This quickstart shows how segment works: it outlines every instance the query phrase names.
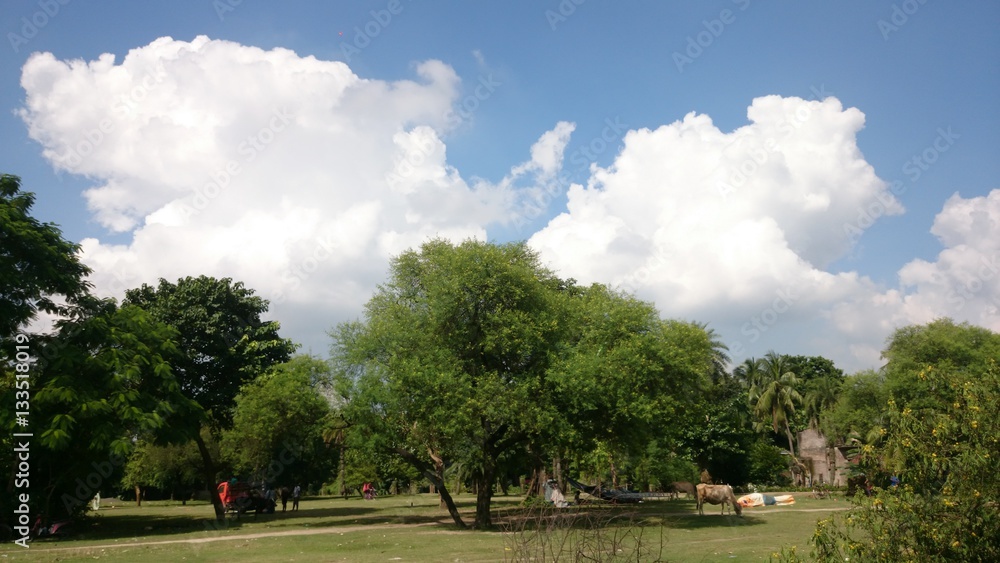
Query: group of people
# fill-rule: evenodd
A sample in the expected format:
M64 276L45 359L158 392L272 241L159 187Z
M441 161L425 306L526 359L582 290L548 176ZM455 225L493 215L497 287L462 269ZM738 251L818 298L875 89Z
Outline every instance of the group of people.
M301 487L297 484L290 490L286 487L282 487L279 491L272 488L269 489L266 483L262 485L262 495L266 502L271 506L276 506L279 493L282 506L282 512L286 511L289 498L292 500L292 511L298 510L301 496Z

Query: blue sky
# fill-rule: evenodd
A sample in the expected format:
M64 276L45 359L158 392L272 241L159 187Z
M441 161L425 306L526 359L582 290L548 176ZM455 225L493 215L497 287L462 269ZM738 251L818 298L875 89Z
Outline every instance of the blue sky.
M183 224L171 236L139 233L152 215L191 182L167 172L156 196L142 174L127 171L122 154L142 153L150 166L183 167L193 156L158 157L178 145L144 129L102 146L84 167L60 165L42 151L86 131L87 95L61 95L58 88L80 88L94 99L115 95L115 85L74 81L67 72L46 71L28 90L20 84L32 52L51 52L54 61L95 60L105 53L115 54L115 65L164 36L185 44L202 35L229 49L191 75L181 62L167 64L165 81L177 93L227 73L226 56L239 58L237 47L292 50L296 58L344 62L356 78L386 85L413 80L451 106L451 122L423 118L429 110L400 96L379 103L407 105L397 122L383 124L379 107L356 106L350 118L370 139L349 128L328 143L387 148L392 131L428 135L447 150L432 178L446 177L452 197L411 185L405 197L469 199L478 211L433 221L424 207L397 209L398 225L387 217L399 194L372 195L371 225L356 224L365 258L347 252L294 283L325 304L282 298L273 311L293 337L314 352L325 352L325 328L355 315L383 273L396 241L418 242L422 234L504 240L528 239L562 275L618 285L656 302L663 314L708 322L745 356L773 349L788 353L823 353L850 370L876 366L882 342L893 327L946 315L997 329L998 279L982 268L997 256L997 239L998 163L1000 6L991 2L763 2L752 0L704 2L354 2L67 2L7 2L0 125L7 140L2 170L22 176L25 189L37 192L36 217L61 224L68 239L83 242L99 290L120 295L121 285L201 273L236 276L274 300L282 285L238 252L202 253L185 263L155 257L159 245L217 236L232 242L249 216L261 221L283 187L254 185L249 173L233 180L242 196L188 239ZM785 154L787 145L765 154L748 200L705 199L697 204L698 214L719 204L733 222L766 217L793 254L768 264L776 252L762 243L740 253L760 252L753 284L732 273L746 269L709 250L733 246L699 231L691 240L636 224L686 217L687 190L713 190L693 161L736 140L736 129L766 141L768 133L749 128L748 107L767 95L789 100L785 105L761 104L759 112L780 125L782 111L811 116L804 128L838 143L810 145L806 155ZM338 186L311 203L320 186L303 186L293 201L334 214L385 187L375 185ZM879 216L858 240L820 248L896 182L894 212ZM800 190L830 204L829 226L810 232L792 207L769 202ZM294 272L294 246L323 238L315 232L286 239L258 260ZM234 96L233 106L255 107L254 97L222 86L193 96L203 120L227 106L199 96ZM541 189L545 195L518 222L497 210ZM825 186L816 177L838 170L849 153L851 170L868 166L879 180L848 174ZM289 142L274 170L295 168L299 158L323 159ZM429 59L442 62L456 78L427 79L417 68ZM123 210L107 200L115 194L156 205L129 204L130 221L107 218ZM289 102L288 93L262 89L257 109ZM332 162L320 172L336 185L338 174L373 177ZM775 308L775 296L791 282L803 296ZM171 102L166 96L135 111L154 116ZM558 155L556 165L533 158L532 147ZM863 127L844 123L850 107L864 115ZM699 142L672 139L686 127L698 133ZM690 112L711 118L711 126L686 121ZM812 118L829 95L841 103ZM643 178L641 193L626 186L631 177ZM694 263L689 248L714 257ZM286 216L271 225L306 224ZM618 225L596 241L587 234ZM983 215L986 227L964 228ZM136 65L130 75L139 85L143 73ZM752 325L764 313L766 331ZM767 227L761 241L776 241Z

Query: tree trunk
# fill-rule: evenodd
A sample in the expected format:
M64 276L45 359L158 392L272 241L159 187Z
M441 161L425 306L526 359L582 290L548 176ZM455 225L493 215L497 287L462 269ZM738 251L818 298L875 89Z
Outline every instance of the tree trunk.
M793 457L797 457L794 447L793 435L787 422L786 421L785 428L786 434L789 444L789 451Z
M495 477L495 465L491 456L485 456L484 463L481 472L479 472L476 479L477 493L476 514L474 528L482 530L488 529L492 526L490 509L493 490L493 481Z
M617 469L615 465L613 460L613 456L609 453L609 460L612 482L612 489L618 489L618 476Z
M553 461L553 477L556 481L559 486L561 491L566 491L566 484L564 480L561 465L561 457L557 454Z
M207 447L199 432L194 438L203 462L203 476L204 482L215 511L217 521L225 521L225 509L220 498L215 481L215 474L214 465Z
M344 445L340 443L338 465L338 479L340 483L340 493L345 499L347 498L346 475L346 468L345 455L346 449Z
M547 475L544 466L536 466L532 473L530 486L525 496L540 496L544 494L543 486L545 481L547 480Z
M135 485L136 500L137 504L137 508L141 508L141 489L139 485Z
M444 469L445 469L443 460L432 452L428 452L434 463L434 472L437 478L437 482L441 484L439 488L439 508L449 508L445 497L446 491L444 487Z
M441 460L432 454L434 461L433 465L422 460L413 453L403 448L395 448L392 451L404 459L420 472L430 481L432 488L435 487L440 491L441 499L445 504L450 514L458 527L464 529L468 527L461 518L453 499L448 492L443 480L439 475L436 468ZM440 466L443 473L443 461Z

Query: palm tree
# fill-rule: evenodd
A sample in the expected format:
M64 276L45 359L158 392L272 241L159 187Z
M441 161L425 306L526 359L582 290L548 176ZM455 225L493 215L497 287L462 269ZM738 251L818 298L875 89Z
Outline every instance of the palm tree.
M711 349L712 372L711 377L714 384L727 378L728 374L727 367L732 360L728 353L728 346L721 339L714 329L708 328L708 323L700 323L695 320L694 324L704 330L708 337Z
M761 381L763 371L762 360L750 357L741 364L737 366L733 369L733 376L743 384L748 389L752 388Z
M338 471L338 481L340 481L340 494L346 498L347 494L346 479L346 446L348 431L350 424L339 415L328 419L325 427L322 431L322 437L327 447L335 443L339 448Z
M812 428L816 428L818 426L820 414L835 405L839 399L842 382L836 378L832 377L821 377L812 381L806 394L804 403L805 413Z
M795 388L798 380L795 374L788 369L783 356L770 350L760 362L761 373L758 381L752 383L750 394L751 407L758 420L758 428L763 429L769 425L774 432L779 432L779 427L785 431L789 445L789 452L795 457L794 440L790 427L789 420L794 413L796 405L802 402L802 397Z

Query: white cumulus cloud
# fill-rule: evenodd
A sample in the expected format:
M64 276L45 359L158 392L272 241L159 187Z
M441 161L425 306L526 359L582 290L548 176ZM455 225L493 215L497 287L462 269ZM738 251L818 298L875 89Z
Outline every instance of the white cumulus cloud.
M20 114L54 168L94 180L85 195L92 215L109 230L131 234L129 243L113 245L92 237L82 241L84 260L95 269L93 280L99 293L120 297L125 289L165 278L204 274L241 280L272 301L272 316L282 321L291 336L323 351L327 328L358 313L386 272L389 258L432 237L485 239L488 224L513 222L527 197L552 176L572 126L564 123L543 134L527 162L512 167L509 178L497 183L477 179L471 187L447 161L443 136L455 125L454 108L461 92L461 80L447 64L431 60L415 65L416 79L390 82L359 77L344 63L300 56L287 49L266 50L199 36L188 43L165 37L129 52L119 63L112 54L93 61L61 60L48 53L35 54L24 64L21 81L27 97Z
M564 153L576 125L556 120L501 179L465 178L448 160L446 139L455 126L463 84L451 67L437 60L414 65L414 79L390 81L359 77L344 63L198 37L188 43L165 37L131 51L120 61L108 54L92 61L60 60L48 53L34 54L21 71L26 100L19 114L55 169L93 180L85 194L92 217L110 231L125 233L125 244L111 244L96 237L81 242L98 293L120 297L125 289L167 278L204 274L241 280L272 301L272 316L282 322L288 335L320 354L327 347L326 329L357 314L386 274L389 258L432 237L486 239L491 227L521 226L544 215L563 190ZM899 271L899 287L882 288L858 272L830 272L830 265L850 252L858 234L876 218L904 210L858 149L856 139L864 124L864 114L831 98L820 101L770 96L752 100L746 126L722 132L707 115L693 113L660 128L628 131L611 166L592 166L587 182L568 186L566 211L554 217L528 241L561 276L614 285L654 301L664 316L708 322L731 347L736 360L768 351L825 355L849 370L876 365L883 340L897 327L946 315L1000 331L1000 189L983 198L949 198L931 229L944 247L934 262L914 260Z
M978 292L963 313L954 295L950 304L946 288L957 290L975 266L983 268L996 253L984 247L998 242L996 203L951 199L933 229L949 248L935 265L910 264L900 272L903 289L886 290L857 272L830 272L826 267L850 251L858 233L871 224L871 208L878 206L878 216L902 213L903 209L858 149L856 138L864 125L864 115L833 98L817 101L769 96L755 99L747 111L749 124L730 132L719 131L709 116L692 113L677 122L657 128L629 131L619 154L608 168L594 168L586 186L577 184L569 188L567 210L529 239L544 259L562 274L586 282L609 282L655 302L664 315L708 322L730 347L736 361L774 349L783 353L827 355L850 369L877 366L883 341L895 327L948 315L989 326L997 324L996 308L979 308L998 285ZM942 279L935 292L929 284L932 275Z

